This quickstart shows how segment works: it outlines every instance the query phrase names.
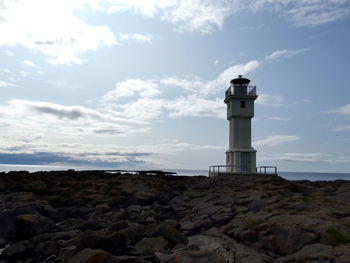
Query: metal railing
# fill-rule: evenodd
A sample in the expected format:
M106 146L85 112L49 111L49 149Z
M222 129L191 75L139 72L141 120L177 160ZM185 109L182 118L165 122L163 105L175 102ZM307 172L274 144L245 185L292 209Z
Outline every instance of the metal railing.
M238 172L241 173L249 173L249 171L248 166L229 165L212 165L214 166L209 166L209 173L215 174L224 173Z
M239 95L252 96L256 96L256 86L232 86L232 85L227 89L225 94L226 98L231 95Z
M261 174L277 174L277 167L275 166L259 166L261 167L257 167L257 172Z
M220 174L239 173L248 173L246 174L252 173L247 166L227 165L211 165L213 166L209 166L209 176L216 176ZM259 166L258 168L257 166L255 173L260 174L269 174L273 175L276 174L277 176L277 167L275 166Z

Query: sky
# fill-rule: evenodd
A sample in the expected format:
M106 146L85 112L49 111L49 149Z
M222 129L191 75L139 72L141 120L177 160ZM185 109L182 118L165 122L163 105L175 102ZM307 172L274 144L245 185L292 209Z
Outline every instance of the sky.
M251 79L251 84L257 86L258 98L255 102L255 115L252 121L252 145L257 151L257 165L274 165L281 171L310 172L350 172L350 0L101 0L0 0L0 164L96 167L103 169L208 169L209 165L224 164L228 141L228 123L223 98L230 81L239 74Z

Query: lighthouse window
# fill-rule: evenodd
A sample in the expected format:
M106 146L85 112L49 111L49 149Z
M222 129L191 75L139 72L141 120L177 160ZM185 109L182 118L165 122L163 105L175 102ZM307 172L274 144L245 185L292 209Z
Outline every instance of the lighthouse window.
M241 101L241 108L245 108L245 101Z

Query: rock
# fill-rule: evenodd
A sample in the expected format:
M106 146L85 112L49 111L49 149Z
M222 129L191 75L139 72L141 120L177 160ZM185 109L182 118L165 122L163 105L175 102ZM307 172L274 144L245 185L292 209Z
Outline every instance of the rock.
M258 236L255 230L247 229L240 232L238 236L241 241L245 243L253 243L258 241Z
M267 204L266 200L262 199L258 199L251 201L247 206L247 207L249 211L257 212L259 211L267 205Z
M4 181L0 180L0 192L5 191L7 187L7 185Z
M131 244L133 244L141 239L143 231L140 225L136 224L132 223L134 224L130 224L129 227L118 232L120 233L124 236L125 240L125 245L127 246Z
M132 214L137 214L142 212L142 207L139 205L132 205L128 207L127 211L128 213L134 215Z
M79 252L72 258L67 262L70 263L113 263L113 260L112 255L102 250L93 250L89 248L87 248Z
M107 204L99 204L101 205L96 205L96 213L99 214L104 214L108 212L109 210L110 212L110 206Z
M164 222L159 225L157 230L155 234L163 237L169 242L175 245L176 244L180 243L185 244L187 244L188 241L186 237L179 231L173 226L165 222Z
M71 239L76 236L78 235L79 231L77 230L71 230L69 231L58 232L52 233L46 233L38 235L32 238L31 241L35 244L44 243L42 242L49 241L66 240Z
M34 251L35 247L34 246L31 242L27 240L23 240L23 241L18 242L11 245L5 248L0 255L0 259L8 259L14 262L34 256Z
M286 255L291 254L296 252L306 245L316 242L318 238L315 234L308 232L303 232L296 228L297 227L292 227L288 228L284 226L277 224L273 224L271 227L272 235L266 240L267 247L273 251L278 254Z
M39 251L43 254L47 256L52 255L52 254L57 255L60 249L60 247L59 242L51 241L46 241L46 242L39 243L37 247Z
M214 263L212 262L219 263L225 263L227 262L225 258L224 258L218 254L212 251L205 251L187 250L183 250L173 254L170 258L168 262L171 263L175 263L179 262L186 263Z
M126 243L126 239L124 235L118 232L114 231L107 230L105 231L87 231L83 233L80 237L80 239L78 247L79 250L85 248L98 249L102 249L113 254L114 253L115 253L117 249L120 249L124 247Z
M53 221L50 218L42 216L38 214L23 214L16 217L16 229L17 237L21 239L25 239L30 238L39 234L47 232L53 229L54 225Z
M113 231L119 231L123 229L125 229L129 227L129 222L125 220L121 220L121 221L116 222L111 225L109 229Z
M152 238L144 238L135 245L135 248L138 253L144 254L165 251L169 249L171 245L169 245L171 244L162 237L154 237Z

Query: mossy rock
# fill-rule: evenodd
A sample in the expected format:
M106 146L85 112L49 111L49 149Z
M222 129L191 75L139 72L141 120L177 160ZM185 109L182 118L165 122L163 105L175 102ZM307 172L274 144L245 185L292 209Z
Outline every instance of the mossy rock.
M326 229L325 230L322 234L321 241L322 244L325 244L335 246L350 242L350 233L344 232L332 227L330 227Z

